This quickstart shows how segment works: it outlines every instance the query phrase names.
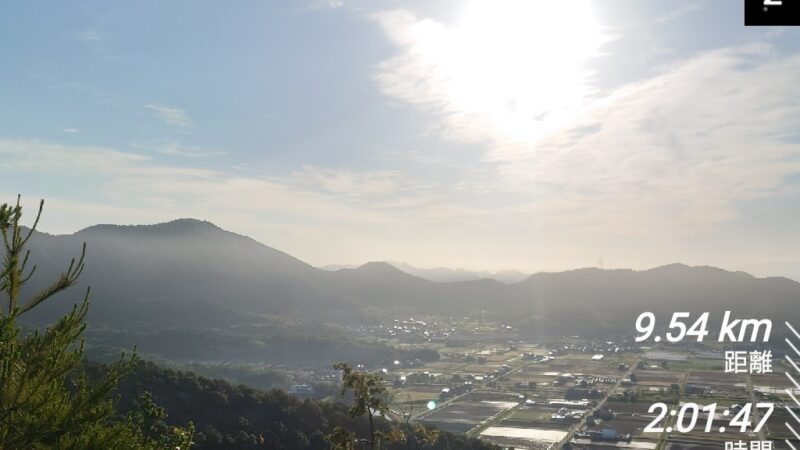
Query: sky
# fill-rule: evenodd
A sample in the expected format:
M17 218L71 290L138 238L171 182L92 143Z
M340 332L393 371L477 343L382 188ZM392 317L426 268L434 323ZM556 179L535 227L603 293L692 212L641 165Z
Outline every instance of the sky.
M425 1L298 0L281 2L109 1L42 2L13 0L0 4L0 193L7 202L21 194L26 207L47 200L40 230L61 235L98 223L150 224L186 217L208 220L319 266L393 259L422 267L442 266L478 270L551 271L593 266L642 269L676 262L800 278L800 34L790 27L743 27L742 5L737 1Z

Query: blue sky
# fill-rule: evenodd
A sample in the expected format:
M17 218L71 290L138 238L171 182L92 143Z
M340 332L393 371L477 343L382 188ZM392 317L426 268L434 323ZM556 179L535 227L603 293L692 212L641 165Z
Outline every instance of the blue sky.
M394 259L425 267L537 271L593 266L646 268L672 262L715 265L760 274L800 277L800 148L796 129L800 112L800 52L797 29L743 27L741 4L724 0L697 2L547 2L501 1L384 2L314 0L285 2L4 2L0 7L0 193L10 199L20 192L28 203L46 198L43 231L69 233L95 223L154 223L180 217L201 217L320 265Z

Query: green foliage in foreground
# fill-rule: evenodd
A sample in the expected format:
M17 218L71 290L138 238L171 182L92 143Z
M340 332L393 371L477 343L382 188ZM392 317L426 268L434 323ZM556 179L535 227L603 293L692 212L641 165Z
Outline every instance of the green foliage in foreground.
M146 427L163 412L144 402L144 407L126 417L118 417L110 395L123 375L131 368L135 358L121 358L118 364L110 365L100 383L89 383L82 372L83 345L80 338L85 328L84 320L88 309L88 290L80 306L75 306L71 312L44 330L22 336L18 320L22 315L75 284L84 267L85 246L80 258L71 262L68 268L52 284L25 299L21 298L21 289L35 272L35 266L27 271L28 253L23 249L39 221L42 205L30 230L26 231L20 226L22 211L18 200L16 206L0 205L0 227L4 257L0 281L0 289L5 304L0 309L0 449L56 449L63 450L188 448L192 430L170 429L159 435Z

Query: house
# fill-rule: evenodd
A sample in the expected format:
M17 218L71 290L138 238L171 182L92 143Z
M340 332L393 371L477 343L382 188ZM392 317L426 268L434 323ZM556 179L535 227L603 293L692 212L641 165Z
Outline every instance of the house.
M597 399L604 397L604 392L600 390L594 388L590 389L569 388L565 391L564 398L567 400Z
M559 383L564 383L572 381L575 379L574 375L571 373L563 373L558 377L557 381L561 382Z
M551 421L562 422L577 422L581 420L584 416L584 412L578 411L570 410L562 406L555 414L551 414Z
M710 386L706 386L688 383L685 386L685 392L690 395L707 395L705 394L713 395L714 391L712 390Z
M440 400L444 400L448 398L452 395L451 393L451 389L448 387L446 387L442 389L440 393Z
M588 437L591 441L612 442L631 442L631 434L620 434L615 430L610 428L606 428L599 431L592 431L580 436L584 438Z
M589 404L589 400L561 400L555 399L557 400L549 400L548 405L552 407L582 408L583 409L587 408Z
M597 418L595 419L600 419L605 421L612 420L614 417L613 411L607 408L599 408L601 409L596 409L593 413L593 417Z
M292 395L299 396L312 396L316 393L314 388L311 385L292 385L289 390L288 393Z

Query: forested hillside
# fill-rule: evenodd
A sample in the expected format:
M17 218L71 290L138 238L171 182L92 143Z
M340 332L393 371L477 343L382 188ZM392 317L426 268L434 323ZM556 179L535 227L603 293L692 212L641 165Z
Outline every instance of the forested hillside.
M294 398L281 390L261 391L240 385L235 386L223 381L198 376L190 373L164 369L152 363L140 362L119 384L116 392L119 397L119 411L123 414L136 409L138 399L146 392L151 393L154 402L165 409L167 415L165 425L179 425L193 422L197 430L195 441L197 450L302 449L329 449L325 437L338 425L357 432L358 438L366 438L368 431L366 419L352 419L347 417L347 405L341 402ZM396 449L491 449L495 447L481 441L447 433L440 433L436 444L427 446L415 441L411 432L407 432L409 442L389 447ZM92 363L89 370L95 376L102 371L102 367ZM381 428L386 429L387 425L382 423Z

